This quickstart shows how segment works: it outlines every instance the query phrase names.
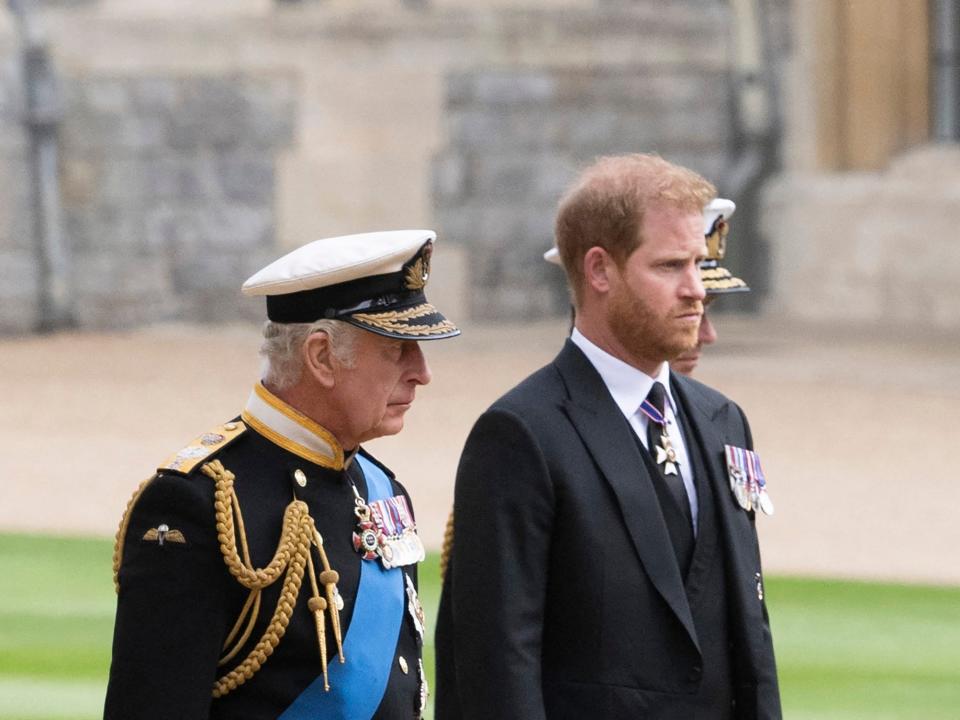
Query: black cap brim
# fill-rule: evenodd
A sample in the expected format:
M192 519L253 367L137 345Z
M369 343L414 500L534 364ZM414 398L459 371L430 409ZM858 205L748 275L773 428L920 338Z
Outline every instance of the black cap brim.
M406 308L361 312L357 312L337 317L341 320L361 329L387 337L404 340L435 340L449 338L459 335L461 331L431 304L426 301Z

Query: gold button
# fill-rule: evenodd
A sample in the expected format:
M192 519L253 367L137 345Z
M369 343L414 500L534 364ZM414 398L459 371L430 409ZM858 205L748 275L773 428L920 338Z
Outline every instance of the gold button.
M233 422L228 422L223 426L225 430L229 431L233 431L237 428L237 424Z
M294 477L297 483L301 487L305 487L307 483L307 479L304 472L299 468L294 471Z
M408 674L409 669L408 664L406 660L403 656L399 656L398 661L399 665L401 669L404 674Z

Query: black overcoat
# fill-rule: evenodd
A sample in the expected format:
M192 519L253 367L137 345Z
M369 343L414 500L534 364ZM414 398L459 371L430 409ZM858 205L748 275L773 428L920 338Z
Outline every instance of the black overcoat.
M437 719L511 720L610 718L680 718L672 707L678 697L696 692L702 675L702 656L685 589L651 479L629 427L597 372L579 349L569 340L556 359L498 400L477 421L467 441L458 471L455 495L455 539L437 626ZM736 718L780 718L781 711L769 623L763 595L760 557L753 513L742 510L730 492L723 456L724 444L752 448L748 423L737 405L699 382L672 375L672 390L677 400L702 451L716 503L717 522L726 560L732 661L736 671Z

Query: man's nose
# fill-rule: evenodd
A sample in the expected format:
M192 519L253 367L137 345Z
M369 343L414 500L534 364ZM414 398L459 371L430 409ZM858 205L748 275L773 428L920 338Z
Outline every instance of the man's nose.
M412 341L408 347L408 378L419 385L425 385L429 383L433 377L424 354L418 342Z
M717 334L713 325L705 311L705 313L701 318L701 322L698 335L698 342L702 345L710 345L716 342L717 338Z
M683 287L684 296L697 300L702 302L707 295L704 288L698 263L693 263L692 267L687 272Z

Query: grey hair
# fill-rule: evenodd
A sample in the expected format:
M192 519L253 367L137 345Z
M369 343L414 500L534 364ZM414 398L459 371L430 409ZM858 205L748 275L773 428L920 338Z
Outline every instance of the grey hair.
M309 336L318 332L325 332L330 340L331 350L335 358L345 367L352 367L355 362L355 347L356 333L362 332L342 320L322 319L311 323L277 323L269 320L264 324L263 331L264 340L259 351L263 359L262 374L264 383L276 390L285 390L296 384L302 376L303 364L301 352L304 343Z

